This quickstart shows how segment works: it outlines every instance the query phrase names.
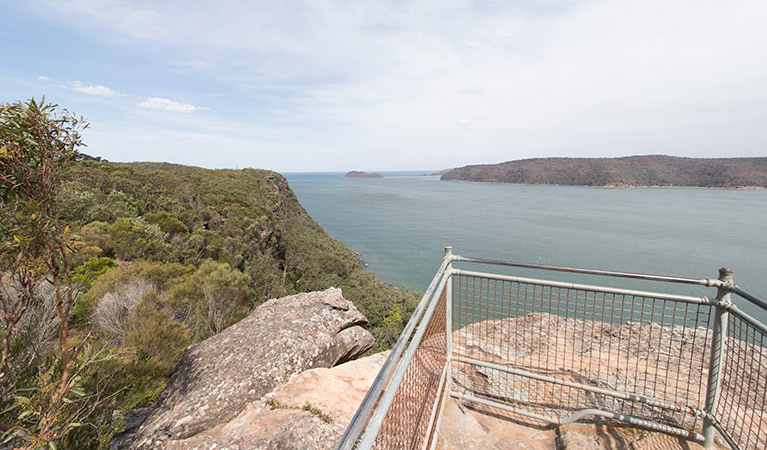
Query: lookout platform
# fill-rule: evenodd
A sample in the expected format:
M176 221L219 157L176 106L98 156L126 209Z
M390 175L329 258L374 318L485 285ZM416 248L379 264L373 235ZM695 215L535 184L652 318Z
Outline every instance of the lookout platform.
M732 270L720 269L718 278L687 278L459 257L448 246L441 266L347 430L338 449L432 449L436 448L543 449L693 449L702 448L767 449L767 326L756 317L767 318L767 303L734 285ZM670 292L634 288L636 283L674 285ZM575 281L552 276L541 278L527 275L535 271L576 277ZM624 284L580 282L591 277L619 281ZM493 273L464 269L468 266L498 267ZM711 296L700 295L701 288L710 288Z

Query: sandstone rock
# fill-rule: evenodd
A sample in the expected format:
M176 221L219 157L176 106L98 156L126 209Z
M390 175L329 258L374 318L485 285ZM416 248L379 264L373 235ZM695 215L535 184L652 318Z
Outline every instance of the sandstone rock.
M293 378L290 382L278 387L265 397L273 399L280 404L292 407L303 407L307 402L327 414L333 419L333 423L339 424L345 429L350 422L389 354L385 351L331 368L318 368L305 371Z
M703 450L702 446L697 443L663 433L642 429L634 428L627 425L616 424L603 420L598 420L593 422L583 423L573 423L559 426L557 432L557 442L559 450ZM716 444L714 448L722 448Z
M110 450L117 450L129 447L135 436L139 428L151 412L153 408L138 408L125 414L115 410L112 415L112 423L124 423L124 427L123 431L114 435L110 444Z
M332 368L318 368L305 371L257 401L249 404L232 420L187 439L167 442L167 450L180 450L184 449L209 450L225 448L232 450L257 449L334 449L388 355L386 352L348 362ZM311 404L312 412L304 409L306 404Z
M590 436L578 433L568 433L558 438L558 447L562 450L604 450L598 438L594 436Z
M527 426L523 423L510 420L506 417L501 417L489 411L471 408L463 406L460 401L451 398L446 401L436 448L443 450L483 449L490 450L551 450L555 448L555 431L550 427L543 428Z
M273 408L260 401L246 407L239 416L227 424L217 427L209 432L205 432L184 440L167 442L166 450L209 450L225 448L231 450L281 449L288 450L319 449L333 449L345 430L337 425L326 423L320 418L302 410Z
M329 367L357 356L373 345L373 337L360 326L368 322L353 304L343 298L339 289L331 288L325 291L308 293L271 300L258 307L251 315L220 333L189 348L177 363L167 387L160 396L153 411L139 430L132 447L136 449L165 448L167 441L185 439L232 419L246 406L302 371L315 367Z

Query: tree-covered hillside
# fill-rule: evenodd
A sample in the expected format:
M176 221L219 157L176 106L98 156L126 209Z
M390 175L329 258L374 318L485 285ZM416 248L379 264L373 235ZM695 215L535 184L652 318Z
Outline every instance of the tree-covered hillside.
M657 155L616 158L540 158L512 161L496 164L474 165L453 169L442 175L441 180L501 183L631 187L648 186L709 187L730 188L753 187L767 187L767 158L687 158Z
M78 263L97 257L108 257L117 260L121 271L130 272L127 262L138 261L161 263L166 267L182 267L192 275L205 268L224 272L233 279L243 279L245 290L238 301L242 305L225 314L223 327L267 299L336 286L371 320L370 328L381 348L390 345L399 333L415 302L415 294L387 287L372 275L363 272L355 255L341 243L332 239L302 208L282 174L263 170L213 170L162 163L118 163L84 160L72 165L62 176L59 199L59 211L75 226L81 242L75 257ZM87 292L77 311L80 315L90 313L99 299ZM222 325L197 324L196 338L201 338L219 330ZM169 304L163 306L173 318L185 316ZM189 302L206 295L201 291L184 294ZM194 277L190 276L185 288L191 290ZM199 311L203 317L211 313ZM214 303L226 303L222 298Z
M151 405L162 391L173 366L187 346L210 336L244 317L266 299L338 286L369 320L369 330L376 339L375 351L394 343L417 303L418 293L391 288L364 271L352 251L333 239L304 211L282 175L264 170L213 170L162 163L110 163L79 154L81 123L66 113L56 115L55 106L32 102L2 105L0 155L0 205L2 211L0 251L0 342L3 348L0 369L0 427L5 445L33 448L103 449L125 426L124 413Z
M338 287L370 321L369 329L376 339L376 350L388 347L396 340L417 302L417 293L390 288L363 270L353 252L331 237L307 214L281 174L264 170L213 170L162 163L114 163L85 159L72 164L62 173L56 208L77 238L72 257L75 279L82 287L71 319L81 337L89 335L93 347L110 356L86 371L81 381L85 392L100 392L88 420L95 425L79 427L68 434L66 444L73 448L102 448L122 426L121 419L112 413L150 405L162 391L172 367L186 346L215 334L240 319L265 300L295 293Z

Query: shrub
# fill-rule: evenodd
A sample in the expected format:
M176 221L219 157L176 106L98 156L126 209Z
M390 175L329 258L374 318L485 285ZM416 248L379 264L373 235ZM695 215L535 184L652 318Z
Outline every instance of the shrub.
M104 334L108 341L116 343L122 342L125 332L125 323L128 317L135 307L146 293L154 289L152 285L142 278L136 277L127 282L116 286L114 292L109 292L99 301L92 317L92 323L96 327Z
M115 252L116 257L126 260L160 258L162 253L167 247L166 242L167 236L156 224L149 224L142 218L131 218L123 217L114 222L108 229L111 238L110 242Z
M187 227L183 222L168 212L164 211L158 211L160 212L149 213L144 216L148 223L158 225L162 231L171 235L179 233L183 233L187 232Z
M183 351L191 342L191 338L185 326L172 319L166 311L157 311L146 301L142 301L134 309L126 321L125 326L125 332L124 345L129 348L133 348L141 354L153 359L168 371L181 355Z

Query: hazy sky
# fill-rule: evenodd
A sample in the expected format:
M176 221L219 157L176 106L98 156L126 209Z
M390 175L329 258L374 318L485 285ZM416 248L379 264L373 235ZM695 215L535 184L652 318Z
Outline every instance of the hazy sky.
M0 102L43 97L87 118L92 125L85 135L88 153L116 161L166 161L210 167L258 167L281 171L424 170L541 156L622 156L636 154L665 154L702 157L767 156L767 0L486 1L432 0L424 1L254 1L2 0L0 19Z

